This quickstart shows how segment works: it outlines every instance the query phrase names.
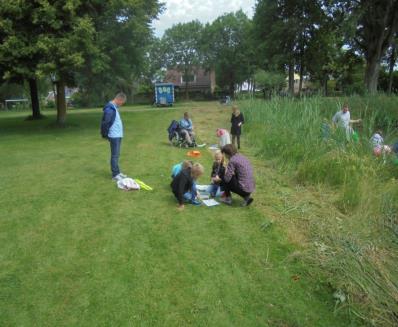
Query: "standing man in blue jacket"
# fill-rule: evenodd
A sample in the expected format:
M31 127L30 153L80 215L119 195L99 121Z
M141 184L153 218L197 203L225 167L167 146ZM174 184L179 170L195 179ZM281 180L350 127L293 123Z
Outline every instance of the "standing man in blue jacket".
M118 93L113 100L106 104L103 109L103 113L101 125L101 133L102 137L108 139L110 143L111 155L110 162L112 174L112 179L117 181L121 179L127 176L123 174L120 171L118 163L119 160L121 143L123 136L123 126L121 118L119 112L119 107L123 105L126 101L126 95L123 93Z

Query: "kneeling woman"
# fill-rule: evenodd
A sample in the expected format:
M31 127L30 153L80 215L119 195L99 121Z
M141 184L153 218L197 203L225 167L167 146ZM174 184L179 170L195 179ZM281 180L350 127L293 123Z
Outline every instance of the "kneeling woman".
M197 163L190 167L184 169L173 178L171 185L172 191L178 201L178 208L183 210L184 206L184 202L187 201L192 204L196 205L200 205L200 202L196 199L197 193L195 186L195 181L203 174L204 170L203 165Z
M248 159L244 156L238 153L236 148L233 144L228 144L223 147L221 151L229 161L225 173L222 183L225 191L225 197L221 201L227 204L232 204L231 192L238 194L244 199L242 206L249 206L253 201L251 194L255 189L255 184L253 176L253 169Z

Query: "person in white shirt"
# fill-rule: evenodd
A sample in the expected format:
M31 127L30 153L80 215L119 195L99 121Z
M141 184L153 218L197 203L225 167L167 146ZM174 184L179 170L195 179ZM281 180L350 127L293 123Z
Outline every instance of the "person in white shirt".
M224 145L231 144L231 140L229 132L225 129L219 128L216 131L216 136L219 137L219 143L221 149Z
M346 133L347 140L350 140L352 133L353 135L353 130L351 126L351 124L355 123L359 123L363 120L360 119L354 120L351 119L349 108L347 104L344 104L341 110L340 110L333 116L332 120L334 127L338 127L344 129Z

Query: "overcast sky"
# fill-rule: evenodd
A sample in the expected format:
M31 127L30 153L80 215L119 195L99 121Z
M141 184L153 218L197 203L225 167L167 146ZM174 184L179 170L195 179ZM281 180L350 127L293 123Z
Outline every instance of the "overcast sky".
M225 13L238 11L240 8L251 18L253 15L253 8L256 0L163 0L166 7L165 11L160 15L159 20L154 21L153 25L156 36L162 36L165 30L173 25L173 24L183 22L189 22L196 19L203 23L210 22L217 18L219 16Z

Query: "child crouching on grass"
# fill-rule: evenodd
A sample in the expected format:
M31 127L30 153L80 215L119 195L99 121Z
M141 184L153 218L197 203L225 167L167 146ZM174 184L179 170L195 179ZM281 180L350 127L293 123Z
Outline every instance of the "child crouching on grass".
M223 180L225 172L224 159L224 157L220 150L219 150L214 153L214 162L212 167L211 176L211 183L209 192L211 197L216 197L217 193L220 187L220 192L221 190L221 180Z
M172 169L171 178L174 179L182 170L187 169L192 169L194 163L190 160L184 160L184 161L173 166ZM192 195L191 198L195 198L197 194L196 183L197 182L193 181L191 191Z
M196 162L191 168L183 169L178 175L173 178L171 185L172 191L176 198L178 202L178 207L180 210L184 209L184 202L187 201L192 204L196 205L200 205L200 201L196 199L197 193L196 195L196 190L193 191L195 181L204 173L204 169L202 165Z
M173 166L172 168L171 177L173 178L177 176L183 169L192 168L193 164L193 162L189 160L186 160L182 162Z

